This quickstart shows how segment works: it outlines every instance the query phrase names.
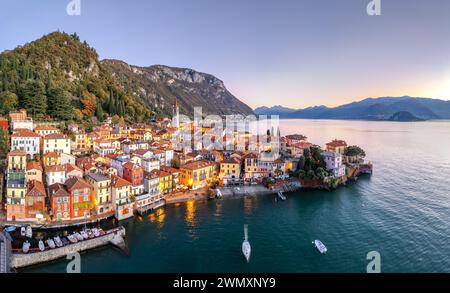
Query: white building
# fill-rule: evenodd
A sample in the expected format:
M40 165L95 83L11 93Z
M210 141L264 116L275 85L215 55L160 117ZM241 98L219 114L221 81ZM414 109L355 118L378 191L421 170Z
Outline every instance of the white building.
M345 171L345 165L343 165L342 155L338 153L326 151L322 153L324 160L326 164L327 171L331 171L333 175L333 176L338 177L344 176L346 174Z
M26 129L28 130L33 131L34 127L33 120L29 119L27 120L23 120L13 121L11 124L11 128L13 131L21 129Z
M145 159L143 160L142 161L142 165L140 165L144 168L145 172L151 172L152 170L159 169L161 164L159 159Z
M11 135L11 151L17 150L21 150L26 152L27 156L34 157L40 153L40 136L30 130L26 129L20 129Z
M55 166L50 166L45 169L46 180L46 184L49 186L58 183L63 184L66 180L66 168L65 166L57 165L53 165Z
M55 133L45 136L43 144L43 150L44 154L50 152L55 152L71 154L71 140L67 137L61 134Z

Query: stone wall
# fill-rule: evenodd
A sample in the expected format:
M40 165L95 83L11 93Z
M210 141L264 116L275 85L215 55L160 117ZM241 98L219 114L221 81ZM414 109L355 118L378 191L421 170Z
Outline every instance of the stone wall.
M96 238L83 241L63 247L44 251L45 252L41 252L26 254L13 254L11 260L11 267L16 269L30 266L47 262L61 258L64 258L68 255L77 252L81 252L85 251L110 244L116 245L121 248L125 248L125 243L124 239L125 233L125 229L123 228L115 232Z

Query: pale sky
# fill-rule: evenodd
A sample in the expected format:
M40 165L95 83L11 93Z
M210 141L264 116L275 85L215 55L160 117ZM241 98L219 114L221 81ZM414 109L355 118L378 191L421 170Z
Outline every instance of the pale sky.
M450 100L450 0L382 0L382 16L368 16L365 9L370 0L126 0L81 0L81 16L68 16L65 7L71 0L0 0L0 51L11 49L56 30L75 32L97 50L101 58L115 58L139 66L158 64L190 68L215 75L220 78L234 95L252 107L282 105L297 108L318 105L333 106L370 97L412 95Z

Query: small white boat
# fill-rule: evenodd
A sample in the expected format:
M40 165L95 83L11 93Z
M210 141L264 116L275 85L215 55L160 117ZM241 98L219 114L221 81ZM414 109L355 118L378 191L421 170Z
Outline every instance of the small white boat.
M77 238L73 235L68 235L67 238L71 243L76 243L78 242Z
M281 200L285 201L286 200L286 196L284 195L282 191L280 191L278 192L278 196Z
M26 234L26 228L25 227L21 227L21 235L23 238Z
M216 197L218 198L222 198L223 194L221 193L220 189L217 189Z
M31 226L27 226L26 229L26 237L28 238L32 238L32 230Z
M30 243L27 241L23 243L22 251L25 253L28 253L30 248Z
M63 245L63 244L59 236L57 236L53 238L55 243L57 247L62 247Z
M98 229L97 228L93 228L92 230L92 234L93 233L95 237L99 237L100 235L100 233Z
M81 234L77 232L77 233L72 234L76 237L76 239L79 241L83 241L84 239L84 238Z
M248 227L246 224L244 227L244 240L242 244L242 251L245 258L247 262L247 264L250 260L251 252L251 248L250 244L248 240Z
M87 231L81 231L80 234L83 238L85 240L87 240L89 237L87 233L85 232Z
M54 241L55 240L49 239L48 238L47 243L50 248L51 249L57 248L56 247L56 245Z
M99 231L99 235L101 236L106 235L106 233L103 229L99 228L98 231Z
M93 233L89 228L87 231L86 229L87 236L88 234L89 239L91 239L95 237Z
M317 249L321 254L325 254L327 253L327 249L325 245L319 240L316 240L311 243L317 248Z
M44 251L45 249L45 245L43 241L41 240L40 240L38 245L40 250L40 251Z
M16 228L15 226L10 226L6 228L5 227L5 231L9 233L12 232L13 232L17 229Z

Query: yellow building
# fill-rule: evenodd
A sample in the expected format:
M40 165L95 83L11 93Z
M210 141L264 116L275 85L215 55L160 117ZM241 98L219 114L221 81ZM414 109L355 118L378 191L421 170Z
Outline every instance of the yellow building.
M59 129L53 126L41 125L43 126L39 126L34 129L34 132L44 137L50 134L60 133Z
M27 153L21 150L14 150L8 154L8 160L7 183L6 200L7 221L17 221L26 219L25 208L25 196L27 192L26 179L26 167L27 161L26 159Z
M53 166L57 165L61 165L61 156L59 153L55 152L50 152L43 155L44 168L45 167Z
M27 156L26 152L21 150L14 150L9 153L8 158L8 170L26 170L27 162L26 156Z
M74 143L74 148L77 149L84 149L88 148L88 141L86 133L82 132L79 132L74 134L75 140L73 143Z
M180 183L194 190L200 188L205 187L212 183L214 176L213 167L214 169L214 163L209 161L195 161L186 164L180 168Z
M114 211L114 204L112 199L111 190L111 181L110 177L99 173L90 173L86 176L86 180L92 185L94 189L95 201L95 207L98 214L102 214L109 213Z
M150 172L151 176L155 176L159 178L159 189L161 194L165 194L171 192L172 192L172 186L173 188L172 181L172 174L158 169L155 169Z
M229 160L225 160L221 162L220 163L220 173L219 175L220 179L225 179L223 178L230 179L238 179L240 178L241 170L241 162L237 159L236 158Z

